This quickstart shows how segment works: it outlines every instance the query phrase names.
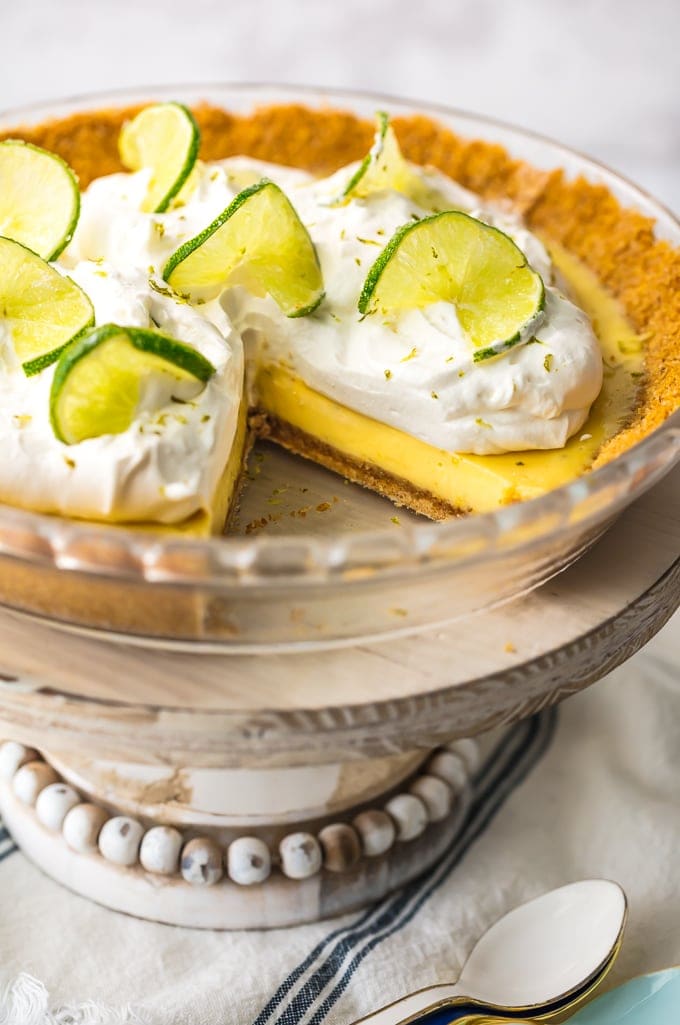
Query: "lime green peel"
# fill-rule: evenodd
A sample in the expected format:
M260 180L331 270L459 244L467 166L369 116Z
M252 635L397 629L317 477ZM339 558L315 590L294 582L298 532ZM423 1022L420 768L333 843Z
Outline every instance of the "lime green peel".
M263 179L241 191L224 211L202 232L179 247L170 257L163 270L163 277L176 292L191 299L215 297L228 283L244 285L257 294L269 293L288 317L301 317L310 314L318 307L324 296L322 274L313 242L290 201L275 183Z
M171 337L154 330L106 324L83 335L63 352L55 370L50 397L50 419L56 438L70 446L92 437L121 433L128 429L134 420L141 397L143 385L159 375L178 383L195 382L198 392L215 373L215 367L194 349Z
M71 168L56 154L19 140L0 141L0 235L17 241L48 261L56 259L71 239L79 218L80 206L80 193L77 180Z
M397 230L368 272L358 304L360 313L367 315L378 313L388 317L443 301L455 304L460 324L474 347L473 359L477 362L501 355L517 345L529 341L543 316L545 293L541 277L528 263L526 257L510 237L498 230L460 211L445 211L403 226Z
M200 142L199 128L191 112L182 104L170 102L155 105L145 108L132 119L124 124L119 137L119 151L122 163L131 171L138 171L144 168L150 169L151 173L148 189L142 205L143 211L159 213L166 211L188 181L196 163Z
M61 274L31 250L15 240L0 237L0 317L8 327L16 353L27 376L36 374L55 361L65 347L84 330L94 323L94 312L89 297L68 277Z

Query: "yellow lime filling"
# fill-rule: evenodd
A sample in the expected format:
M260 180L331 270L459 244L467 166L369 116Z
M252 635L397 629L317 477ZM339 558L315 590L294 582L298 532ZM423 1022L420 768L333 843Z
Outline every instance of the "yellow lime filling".
M187 537L203 538L222 533L238 498L239 483L245 460L248 446L247 404L244 398L241 404L236 430L231 449L209 507L198 511L186 520L170 525L148 522L124 524L134 530L169 532Z
M290 371L281 365L262 365L255 381L260 408L356 461L366 463L464 511L485 512L511 502L533 498L574 479L586 472L604 441L618 431L631 415L643 366L642 344L615 299L606 292L592 271L561 247L547 242L553 262L566 281L574 301L590 316L599 340L604 362L604 384L584 427L559 450L516 452L486 457L444 451L335 402L312 389Z

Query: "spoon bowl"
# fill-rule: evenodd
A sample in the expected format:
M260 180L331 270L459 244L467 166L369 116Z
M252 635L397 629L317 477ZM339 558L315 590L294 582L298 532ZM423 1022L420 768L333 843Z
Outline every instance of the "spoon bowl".
M409 995L361 1019L361 1025L397 1025L418 1020L425 1013L434 1024L434 1013L457 1005L466 1015L491 1013L530 1012L532 1017L554 1013L578 1001L605 975L619 950L627 913L625 894L618 884L605 880L584 880L558 888L512 910L496 922L480 939L469 955L457 983L432 986Z
M478 941L462 970L457 987L478 1002L518 1010L561 1001L583 987L584 982L598 974L609 959L619 939L626 916L626 896L617 884L604 880L586 880L559 888L513 910L497 921Z

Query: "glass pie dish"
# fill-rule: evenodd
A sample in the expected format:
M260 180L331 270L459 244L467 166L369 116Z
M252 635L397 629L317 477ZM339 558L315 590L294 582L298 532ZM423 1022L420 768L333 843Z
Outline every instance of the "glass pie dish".
M676 411L646 436L606 464L538 498L505 506L496 511L432 523L399 510L383 499L343 483L342 479L261 442L255 447L237 521L230 535L201 540L165 532L108 526L0 506L0 603L66 628L95 631L98 636L143 644L237 653L316 650L412 632L453 621L509 600L541 584L579 557L624 508L666 474L680 456L680 412ZM558 144L525 131L451 109L369 94L264 85L216 85L153 88L95 95L6 112L0 116L0 131L80 114L173 99L193 106L204 103L244 116L257 108L291 104L313 110L338 109L368 120L382 106L398 117L425 116L460 137L498 146L539 172L561 168L567 181L581 177L654 222L655 237L680 246L680 223L653 198L605 167Z

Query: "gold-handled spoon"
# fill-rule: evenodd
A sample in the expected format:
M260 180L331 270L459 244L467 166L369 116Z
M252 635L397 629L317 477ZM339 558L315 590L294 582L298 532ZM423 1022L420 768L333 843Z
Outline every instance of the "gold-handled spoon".
M468 957L457 983L433 986L413 993L361 1019L361 1025L445 1025L464 1016L501 1017L509 1013L526 1015L532 1018L554 1018L579 1003L602 979L611 966L620 946L627 913L625 894L617 884L606 880L583 880L547 893L511 911L495 923L480 939Z

